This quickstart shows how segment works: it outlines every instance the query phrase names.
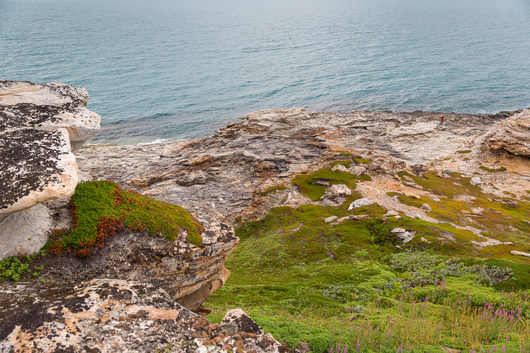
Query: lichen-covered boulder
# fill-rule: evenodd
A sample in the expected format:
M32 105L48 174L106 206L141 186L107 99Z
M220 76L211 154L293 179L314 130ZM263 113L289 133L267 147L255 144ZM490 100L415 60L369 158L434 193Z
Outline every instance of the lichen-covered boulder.
M100 127L100 116L85 108L88 98L87 90L54 82L40 85L27 82L6 81L0 80L0 188L2 192L0 196L0 214L13 213L53 198L66 198L72 194L78 181L76 160L71 147L79 146L98 132Z
M40 85L27 82L6 81L0 80L0 218L3 223L12 225L0 227L0 243L5 245L0 253L0 260L6 256L27 254L38 250L38 245L42 246L50 229L45 226L52 226L48 216L36 219L45 213L43 207L36 211L29 211L21 215L14 214L53 199L65 199L72 195L78 182L78 168L75 155L71 152L97 133L100 127L100 116L85 108L88 98L87 90L54 82ZM27 219L29 215L36 216L22 227L11 227L20 223L20 219Z
M100 279L87 282L46 284L36 288L34 284L29 286L23 285L7 287L0 284L0 352L157 352L216 352L223 353L232 352L279 353L287 351L269 334L265 334L249 317L251 327L257 326L256 333L243 330L233 333L226 331L223 326L209 323L207 319L188 310L172 299L164 290L136 281L114 280L104 280Z
M488 147L494 151L504 151L519 156L526 157L530 157L530 109L525 110L510 117L504 120L497 125L494 126L486 141Z

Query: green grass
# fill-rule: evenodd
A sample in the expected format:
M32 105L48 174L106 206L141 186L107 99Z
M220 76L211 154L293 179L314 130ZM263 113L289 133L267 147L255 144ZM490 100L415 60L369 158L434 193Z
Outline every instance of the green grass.
M480 170L481 169L488 172L503 172L507 170L505 167L501 166L501 167L496 169L487 167L485 166L480 166Z
M269 194L277 191L286 189L286 185L282 184L278 185L274 185L267 188L259 194L261 194L261 196L265 196Z
M347 345L352 353L359 344L359 352L445 352L444 347L468 352L472 349L478 352L504 346L507 353L530 349L530 297L527 292L530 286L530 263L525 259L515 259L509 253L510 245L478 248L471 242L483 240L470 231L455 227L472 223L488 234L503 239L510 239L523 248L527 245L529 205L519 200L516 208L508 206L469 183L469 179L457 174L442 179L432 172L423 177L406 175L426 190L439 196L440 202L422 196L419 200L396 193L402 202L418 207L427 202L433 209L428 215L444 222L434 223L408 217L383 220L385 209L375 204L355 210L355 214L364 214L369 217L359 220L346 220L339 224L327 224L323 219L333 215L341 218L353 213L347 211L348 201L337 207L314 205L303 205L296 208L284 207L273 208L263 219L242 224L235 232L242 239L225 264L232 273L225 286L209 297L206 305L212 309L209 319L219 321L228 309L240 307L248 313L268 332L292 349L307 341L315 353L328 352L333 344ZM305 195L317 201L326 189L313 183L317 179L346 184L354 191L355 179L350 173L334 172L326 168L313 173L298 176L293 181ZM493 311L503 306L515 311L521 308L521 319L514 322L496 319L490 320ZM415 238L403 245L390 231L397 227L416 231ZM480 207L485 210L480 216L464 213L472 207ZM465 202L458 198L463 195L471 196ZM492 305L493 309L484 308L484 302Z
M61 232L50 237L45 249L53 253L72 252L81 256L90 254L94 247L103 246L105 238L123 226L138 231L147 231L150 236L161 232L169 241L174 241L181 230L186 230L188 239L192 244L201 245L202 225L181 207L163 202L129 191L124 191L115 183L108 181L94 181L79 184L71 200L75 222L75 226L72 230Z
M282 207L274 208L264 219L246 223L235 232L242 240L225 264L233 272L225 286L210 297L206 305L213 309L209 319L219 321L226 310L235 307L242 307L268 332L293 349L302 342L309 342L314 352L327 352L332 344L341 343L353 348L359 341L363 352L395 351L400 347L407 352L441 352L440 346L461 349L507 345L515 350L529 343L524 333L530 328L527 319L515 325L499 322L489 323L480 319L480 306L485 300L498 305L523 306L525 316L530 308L529 297L522 292L530 283L525 275L530 272L530 266L505 260L490 260L475 258L458 266L445 264L447 259L467 258L469 251L464 250L459 253L449 248L440 249L433 240L450 227L405 217L401 220L382 222L381 217L384 209L366 211L372 217L358 221L349 220L337 225L326 224L323 219L331 215L342 217L348 213L344 208L304 205L297 208ZM401 252L394 246L398 244L389 233L396 226L416 230L424 236L432 235L433 244L413 243L404 247L421 251L411 253ZM488 274L513 273L513 277L490 286ZM512 286L521 289L508 298L496 288L506 288ZM428 309L418 308L418 299L430 296ZM465 303L467 292L474 298L471 304ZM504 337L509 328L511 338L507 343ZM391 330L390 338L385 334Z
M467 154L472 152L472 150L458 150L457 153L462 154Z

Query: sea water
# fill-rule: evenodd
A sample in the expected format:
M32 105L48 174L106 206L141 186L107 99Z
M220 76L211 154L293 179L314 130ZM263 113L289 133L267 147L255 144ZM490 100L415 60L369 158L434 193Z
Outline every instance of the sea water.
M417 110L486 113L530 107L530 1L526 0L0 0L0 79L42 82L55 80L87 88L91 97L88 107L102 115L103 127L98 143L133 143L179 139L210 134L221 126L253 110L297 106L326 111L345 111L357 109L408 111Z

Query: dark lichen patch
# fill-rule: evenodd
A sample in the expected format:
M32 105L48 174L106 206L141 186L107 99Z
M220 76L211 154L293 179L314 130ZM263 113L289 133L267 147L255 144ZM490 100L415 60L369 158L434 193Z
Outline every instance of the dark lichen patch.
M480 170L481 169L488 172L505 172L507 170L506 168L502 166L498 168L491 168L484 166L480 166Z
M53 124L61 121L59 115L65 112L65 107L50 105L39 105L27 103L20 103L15 105L0 105L0 131L4 131L9 129L30 128L28 127L37 128L43 124Z
M0 209L5 209L33 191L42 191L46 185L61 182L57 175L65 172L58 165L62 157L69 152L64 135L58 131L43 131L32 129L22 129L0 133L0 168L2 172L0 178Z
M181 207L152 199L134 192L122 190L117 184L109 181L96 181L79 184L71 200L71 205L75 223L74 229L57 234L50 238L45 248L50 252L59 254L70 252L83 256L90 254L95 248L103 246L106 237L114 235L120 228L125 227L137 231L147 231L149 235L162 234L170 241L174 241L181 231L185 231L188 239L192 244L201 245L202 241L201 235L203 228L197 220Z
M18 326L25 331L34 332L46 322L51 322L62 319L63 315L60 310L54 311L49 308L49 303L39 302L37 303L28 303L9 315L1 319L0 332L0 341L4 341L13 331ZM28 318L32 318L29 321Z

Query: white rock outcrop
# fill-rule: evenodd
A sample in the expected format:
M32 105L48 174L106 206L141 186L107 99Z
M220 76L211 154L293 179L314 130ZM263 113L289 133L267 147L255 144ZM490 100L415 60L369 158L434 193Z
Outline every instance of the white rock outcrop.
M348 209L348 211L352 211L355 208L357 208L370 205L374 202L366 198L362 198L356 200L351 203Z

